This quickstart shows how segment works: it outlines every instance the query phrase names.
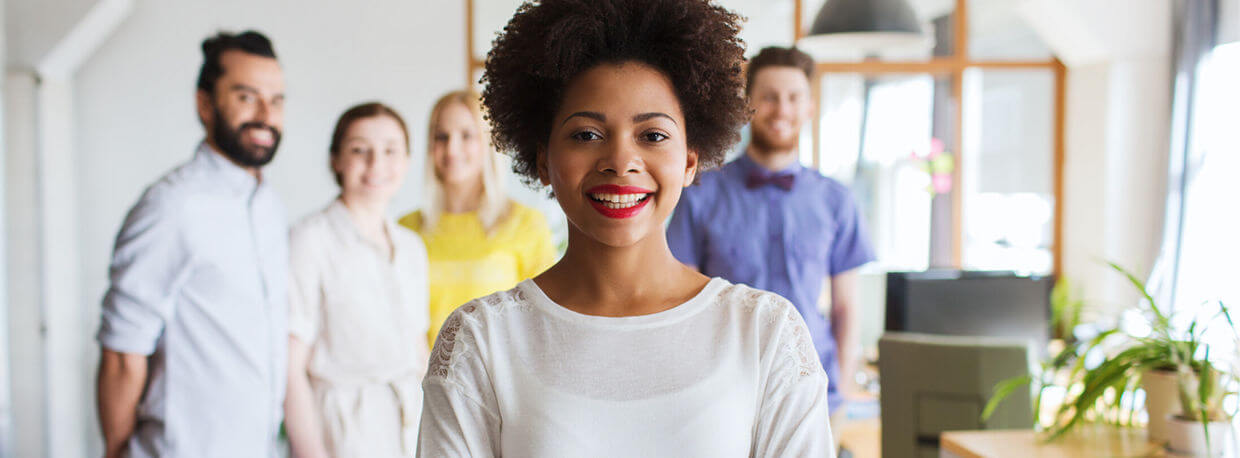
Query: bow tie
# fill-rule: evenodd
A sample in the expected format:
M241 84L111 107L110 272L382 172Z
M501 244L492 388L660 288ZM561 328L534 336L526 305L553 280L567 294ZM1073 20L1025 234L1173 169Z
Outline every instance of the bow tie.
M791 173L775 174L766 174L756 171L749 174L746 181L746 187L750 189L759 188L766 185L773 185L785 191L790 191L794 185L795 179L795 175Z

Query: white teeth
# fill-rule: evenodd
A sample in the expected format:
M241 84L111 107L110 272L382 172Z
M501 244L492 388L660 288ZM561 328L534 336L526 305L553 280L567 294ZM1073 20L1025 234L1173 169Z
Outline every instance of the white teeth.
M620 204L624 207L630 206L635 203L643 199L648 195L644 194L603 194L590 194L590 197L606 204Z
M590 194L591 198L602 203L605 207L613 209L629 208L635 206L641 201L649 195L645 194Z

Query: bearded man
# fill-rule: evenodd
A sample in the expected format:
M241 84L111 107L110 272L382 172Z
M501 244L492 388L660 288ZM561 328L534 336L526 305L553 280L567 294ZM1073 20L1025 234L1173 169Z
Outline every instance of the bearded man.
M287 369L287 330L288 226L284 206L261 172L272 159L281 140L284 106L284 78L268 38L253 31L239 34L221 33L205 40L196 94L197 114L206 132L193 157L148 187L130 211L117 237L110 269L110 286L103 300L101 325L97 337L102 349L97 384L99 416L107 457L276 457Z

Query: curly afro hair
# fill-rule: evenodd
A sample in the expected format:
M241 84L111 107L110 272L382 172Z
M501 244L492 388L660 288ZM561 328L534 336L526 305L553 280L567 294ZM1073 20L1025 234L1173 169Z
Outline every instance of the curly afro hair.
M672 83L685 118L688 147L697 152L702 169L720 164L728 150L739 141L738 131L747 119L743 76L744 46L738 35L742 17L704 0L546 0L523 3L494 42L485 62L483 102L491 125L494 147L514 157L513 169L528 185L538 183L537 154L540 146L548 143L554 115L559 108L564 90L576 76L598 65L610 63L641 62L664 73Z

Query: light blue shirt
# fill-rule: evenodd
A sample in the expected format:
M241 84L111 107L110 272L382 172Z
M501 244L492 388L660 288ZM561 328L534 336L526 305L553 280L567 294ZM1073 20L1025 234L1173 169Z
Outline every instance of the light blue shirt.
M103 348L124 353L149 355L148 385L139 404L137 424L128 446L131 457L276 457L277 436L282 419L286 378L287 334L288 225L285 210L274 190L203 143L192 158L149 187L130 211L118 235L110 268L111 285L102 303L103 314L98 339Z

